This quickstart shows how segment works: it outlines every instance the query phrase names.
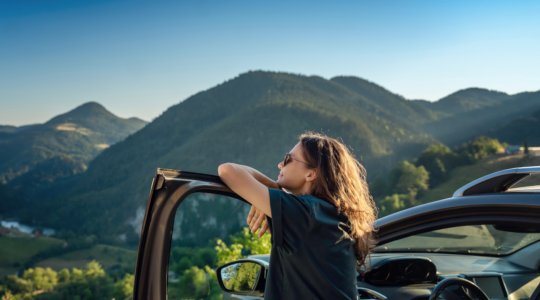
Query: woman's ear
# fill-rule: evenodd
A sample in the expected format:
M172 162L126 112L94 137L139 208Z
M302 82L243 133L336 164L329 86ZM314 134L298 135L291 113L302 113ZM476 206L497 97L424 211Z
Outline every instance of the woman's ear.
M310 182L315 180L317 177L318 176L316 170L314 169L309 169L307 174L306 175L306 181Z

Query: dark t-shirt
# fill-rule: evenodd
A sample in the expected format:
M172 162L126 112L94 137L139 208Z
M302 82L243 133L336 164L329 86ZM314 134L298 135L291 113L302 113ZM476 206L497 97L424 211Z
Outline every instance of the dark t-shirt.
M354 241L343 237L343 232L340 227L346 230L347 218L343 215L339 215L336 208L328 202L310 195L296 196L277 189L269 189L272 218L269 222L272 234L272 246L270 258L270 266L265 289L265 299L357 299L356 282L356 259L354 251Z

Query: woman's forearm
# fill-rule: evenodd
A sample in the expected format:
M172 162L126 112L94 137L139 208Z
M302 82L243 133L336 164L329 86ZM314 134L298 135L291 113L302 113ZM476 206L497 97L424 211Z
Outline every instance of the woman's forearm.
M242 167L247 169L248 171L255 179L263 184L268 187L273 188L279 188L278 183L268 177L261 172L253 168L248 166L240 165Z
M266 215L271 217L270 198L269 200L268 186L278 186L275 182L254 169L249 167L232 163L223 163L218 168L218 174L222 181L235 193L250 203Z

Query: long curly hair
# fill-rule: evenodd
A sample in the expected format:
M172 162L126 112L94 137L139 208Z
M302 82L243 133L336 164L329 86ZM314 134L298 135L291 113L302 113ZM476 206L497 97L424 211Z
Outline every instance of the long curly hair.
M364 265L365 259L375 244L373 234L375 230L374 225L377 215L377 209L369 190L366 178L367 172L363 166L342 142L320 133L312 132L307 132L300 135L299 140L302 146L304 156L309 164L316 169L318 175L314 182L312 195L330 202L337 208L338 212L345 215L348 220L348 230L344 231L344 237L353 239L355 243L355 253L357 258L358 266Z

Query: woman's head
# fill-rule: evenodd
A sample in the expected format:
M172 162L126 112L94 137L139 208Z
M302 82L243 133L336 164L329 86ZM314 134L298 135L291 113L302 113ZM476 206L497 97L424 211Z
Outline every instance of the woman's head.
M304 194L312 194L313 184L317 175L316 168L306 161L306 160L302 146L299 142L287 153L282 161L277 165L280 170L277 182L283 187L292 193L297 195Z
M280 176L277 182L288 189L287 183L294 188L303 187L304 192L328 201L335 205L339 212L345 215L349 221L349 235L356 240L356 252L361 264L373 244L372 235L374 230L373 226L377 211L369 190L366 179L366 170L354 157L346 146L338 140L319 133L308 132L300 135L299 142L290 152L290 169L283 165L288 161L280 162ZM282 184L279 179L284 180ZM294 193L294 189L289 190Z

